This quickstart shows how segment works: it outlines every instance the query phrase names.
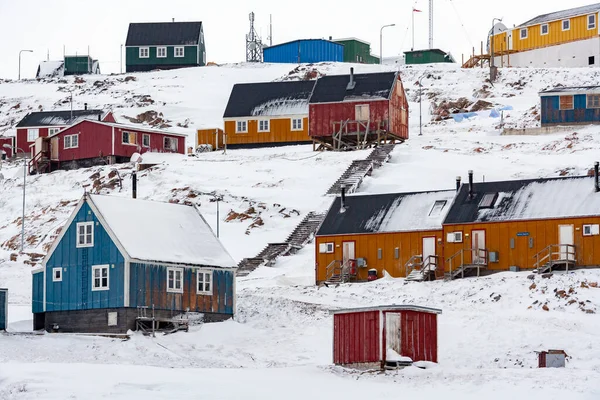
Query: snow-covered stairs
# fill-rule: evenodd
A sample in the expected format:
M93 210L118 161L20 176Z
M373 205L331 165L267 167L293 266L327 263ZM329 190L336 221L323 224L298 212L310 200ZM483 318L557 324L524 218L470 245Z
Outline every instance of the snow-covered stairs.
M406 281L416 282L420 282L424 281L424 276L421 270L419 270L413 269L410 273L406 278Z

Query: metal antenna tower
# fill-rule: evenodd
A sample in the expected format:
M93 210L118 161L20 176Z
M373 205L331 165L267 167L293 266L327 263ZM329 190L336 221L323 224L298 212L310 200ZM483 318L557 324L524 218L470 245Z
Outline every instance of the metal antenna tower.
M433 0L429 0L429 49L433 49L433 10L434 12L433 4Z
M262 62L262 42L255 29L254 24L255 16L254 12L249 13L250 27L250 32L246 36L246 62Z

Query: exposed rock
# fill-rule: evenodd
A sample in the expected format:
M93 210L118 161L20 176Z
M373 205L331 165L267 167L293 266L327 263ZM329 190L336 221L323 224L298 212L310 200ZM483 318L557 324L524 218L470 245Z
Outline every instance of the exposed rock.
M549 311L549 306L548 308L547 304L544 304L542 307L543 310L545 311Z

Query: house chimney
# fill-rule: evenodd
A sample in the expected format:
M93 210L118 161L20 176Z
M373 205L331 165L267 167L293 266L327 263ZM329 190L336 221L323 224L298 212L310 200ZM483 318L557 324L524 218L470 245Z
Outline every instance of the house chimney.
M329 36L329 41L332 41L332 36Z
M132 198L135 199L137 198L137 175L135 169L132 173Z
M84 110L87 110L88 106L88 104L86 103L84 103Z
M352 66L350 69L350 78L349 82L347 86L347 90L353 90L355 86L354 75L354 69Z
M599 172L599 170L600 162L595 162L594 167L594 178L595 192L600 192Z
M98 121L101 122L102 120L102 115L100 114L98 114Z
M469 187L469 200L472 200L474 196L473 177L473 171L471 170L468 171Z
M346 209L346 205L345 207L346 201L346 190L345 186L342 186L341 191L341 198L340 213L344 213Z
M175 18L172 18L172 22L175 22Z
M460 190L461 184L461 180L462 180L461 176L457 176L456 179L456 191L458 192Z

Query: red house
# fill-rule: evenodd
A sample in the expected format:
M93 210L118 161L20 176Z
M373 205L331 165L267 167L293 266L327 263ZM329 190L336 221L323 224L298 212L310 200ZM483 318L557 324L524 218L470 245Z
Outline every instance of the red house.
M30 113L21 120L16 126L17 131L16 138L16 146L24 151L29 151L29 147L33 144L38 137L48 137L69 126L86 119L108 122L116 122L111 112L107 112L102 110L88 110L86 105L84 110L50 111Z
M343 310L333 312L334 316L333 359L335 364L359 368L384 368L387 362L395 365L399 363L423 361L438 362L437 341L437 317L442 311L438 309L408 305L399 305Z
M156 130L147 129L114 123L89 120L83 120L48 137L37 139L33 148L35 154L30 162L30 173L39 173L52 171L58 169L73 169L98 165L128 162L134 153L157 152L168 152L184 154L185 148L185 135Z
M397 72L390 72L363 74L355 74L352 67L349 75L325 76L317 80L309 104L309 134L315 144L319 144L321 149L340 150L362 149L377 143L401 141L408 139L408 104L401 79Z
M9 158L13 156L14 142L14 137L0 136L0 158L1 160L3 155L5 159L6 158ZM3 147L7 145L11 147Z

